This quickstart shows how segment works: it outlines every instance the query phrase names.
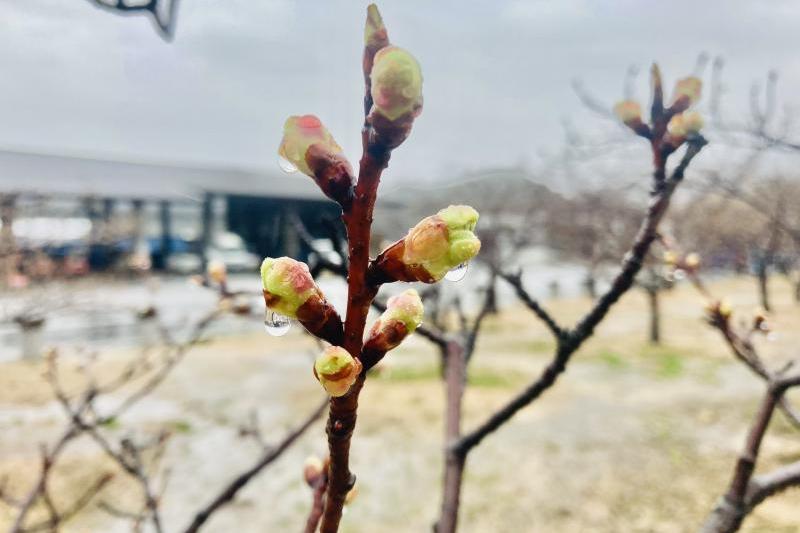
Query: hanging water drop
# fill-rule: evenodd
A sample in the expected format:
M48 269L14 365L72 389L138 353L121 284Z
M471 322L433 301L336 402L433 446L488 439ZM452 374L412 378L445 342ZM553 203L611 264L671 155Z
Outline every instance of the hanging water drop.
M294 173L298 171L298 169L292 162L285 158L279 155L278 160L278 164L281 169L286 173Z
M272 336L279 337L285 335L289 330L291 326L291 322L290 318L270 310L268 310L265 316L264 325L267 332Z
M468 267L468 263L462 263L451 270L445 275L445 279L452 282L457 282L462 280L465 276L467 272Z

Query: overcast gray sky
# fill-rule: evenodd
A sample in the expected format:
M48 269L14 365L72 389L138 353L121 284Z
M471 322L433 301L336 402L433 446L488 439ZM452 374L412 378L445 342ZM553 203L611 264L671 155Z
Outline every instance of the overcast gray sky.
M174 42L164 43L144 16L124 17L98 10L85 0L0 0L0 147L148 160L223 164L240 167L274 168L283 121L288 114L318 113L354 162L359 157L362 83L360 65L365 1L181 0ZM750 85L772 68L780 70L780 99L793 107L800 101L800 3L788 0L759 1L515 0L475 2L390 0L379 3L393 42L410 50L423 64L425 107L410 139L394 154L391 175L437 180L464 170L521 163L534 164L540 151L557 149L562 137L561 120L598 122L582 110L570 88L570 80L580 77L596 94L611 103L621 95L623 74L631 63L645 68L657 58L669 81L690 71L700 50L726 57L730 114L742 110ZM638 95L646 96L646 79L642 76Z

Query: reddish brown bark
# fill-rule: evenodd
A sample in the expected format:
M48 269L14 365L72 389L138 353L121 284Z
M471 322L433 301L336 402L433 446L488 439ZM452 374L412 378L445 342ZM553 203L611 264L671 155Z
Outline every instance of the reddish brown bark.
M348 299L344 330L344 347L354 357L360 357L366 320L370 305L377 292L378 286L367 282L366 274L369 261L370 233L377 190L381 174L388 164L389 152L385 147L370 145L368 130L363 133L364 153L360 163L359 178L351 206L342 213L348 236L349 273L348 278ZM321 533L335 533L338 529L346 496L356 480L349 469L349 453L352 434L355 428L359 394L366 376L363 372L348 393L341 397L331 399L327 429L330 459L329 482L321 528Z

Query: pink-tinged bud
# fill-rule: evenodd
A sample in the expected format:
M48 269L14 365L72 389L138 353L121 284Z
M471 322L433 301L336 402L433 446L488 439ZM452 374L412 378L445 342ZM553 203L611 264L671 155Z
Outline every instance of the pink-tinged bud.
M226 265L221 261L213 260L208 263L207 268L207 275L210 280L215 283L220 284L225 283L227 276L227 272Z
M699 78L692 76L680 80L676 83L673 100L672 108L673 112L678 113L687 109L699 101L701 94L702 86L702 82Z
M422 76L420 66L414 57L404 49L394 46L385 46L375 54L370 75L371 85L370 93L373 101L373 105L368 117L374 133L373 141L384 145L389 148L395 148L407 138L414 120L422 112Z
M315 456L310 456L304 461L303 472L303 477L307 484L312 487L316 485L320 478L325 473L325 465L321 459Z
M351 354L343 348L338 346L328 346L317 358L314 365L314 374L328 393L335 398L345 395L350 389L362 371L362 363L357 359L353 358Z
M279 148L279 155L288 161L303 173L313 178L325 195L343 205L349 202L352 195L353 177L352 169L341 148L318 118L312 114L301 116L292 116L287 119L284 126L284 135Z
M422 322L424 310L420 296L415 289L409 289L388 299L386 309L373 325L364 344L360 358L365 368L369 369L380 361L386 353L399 345L409 334L413 333Z
M417 291L413 289L409 289L390 298L387 303L387 308L373 327L373 331L381 329L381 324L385 324L394 321L402 322L409 333L413 333L422 322L424 314L424 308L420 297Z
M333 306L327 302L324 295L314 281L306 264L287 257L275 258L266 258L262 263L261 272L263 291L265 302L268 308L286 316L297 319L311 334L330 342L341 342L343 331L342 322Z
M435 215L425 218L409 231L405 238L397 242L382 252L370 266L370 275L375 282L400 281L420 281L428 283L439 281L452 269L470 260L479 252L481 244L474 231L479 215L471 206L450 206L441 210Z
M672 267L676 266L678 262L678 257L676 253L670 250L664 252L663 257L664 263L669 266Z

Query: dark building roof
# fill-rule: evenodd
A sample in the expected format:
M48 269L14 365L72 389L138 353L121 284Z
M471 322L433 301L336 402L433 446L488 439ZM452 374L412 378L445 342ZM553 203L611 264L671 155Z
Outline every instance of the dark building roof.
M205 192L237 195L327 201L311 179L301 174L286 174L277 169L271 173L219 167L194 167L168 164L122 161L0 150L0 193L44 194L49 196L96 197L101 198L201 201Z

